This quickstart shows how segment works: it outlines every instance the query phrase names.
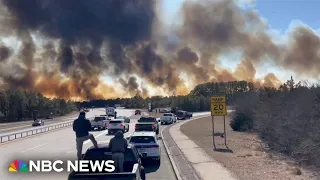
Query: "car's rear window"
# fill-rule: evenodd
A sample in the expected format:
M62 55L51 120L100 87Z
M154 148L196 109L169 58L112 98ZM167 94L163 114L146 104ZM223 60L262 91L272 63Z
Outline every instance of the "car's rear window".
M185 113L181 112L177 112L176 114L181 116L182 115Z
M35 120L35 122L41 122L41 120Z
M160 117L160 120L167 120L171 118L172 117L166 116L162 116L164 117Z
M130 139L130 143L155 143L155 138L152 136L132 136Z
M137 121L140 122L155 122L155 118L141 118Z
M95 116L94 121L102 121L107 119L104 117L96 117Z
M117 124L122 123L122 121L110 121L110 124Z

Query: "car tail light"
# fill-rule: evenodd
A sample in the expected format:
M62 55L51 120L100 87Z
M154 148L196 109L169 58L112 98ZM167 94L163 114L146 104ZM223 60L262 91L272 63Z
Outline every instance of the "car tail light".
M155 129L155 125L153 123L152 127L153 131Z
M119 125L122 127L125 125L121 124Z

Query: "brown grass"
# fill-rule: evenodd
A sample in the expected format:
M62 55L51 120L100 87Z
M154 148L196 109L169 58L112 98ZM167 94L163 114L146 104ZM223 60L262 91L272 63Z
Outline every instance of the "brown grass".
M303 180L312 179L311 174L308 172L304 171L294 163L276 154L268 153L263 144L259 139L258 136L253 133L237 132L232 131L228 124L229 124L229 117L227 117L226 129L227 131L227 142L228 146L234 153L213 151L212 138L212 128L211 117L191 121L181 126L181 131L207 152L213 159L219 162L224 166L235 174L241 180L292 180ZM216 132L223 132L223 119L220 117L215 117L215 126ZM216 137L216 145L217 149L226 149L224 145L224 139L220 137Z

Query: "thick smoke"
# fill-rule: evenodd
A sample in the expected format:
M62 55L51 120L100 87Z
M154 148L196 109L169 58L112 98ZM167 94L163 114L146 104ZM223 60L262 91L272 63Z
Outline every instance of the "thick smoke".
M282 83L273 72L263 72L268 74L261 79L257 79L257 67L268 60L275 65L313 78L317 78L320 59L319 51L320 45L319 37L311 30L302 25L290 30L288 44L275 43L273 36L268 33L270 29L256 11L240 9L233 0L221 0L185 1L181 9L182 25L171 29L161 22L158 8L161 1L143 0L33 0L26 1L16 0L0 0L2 5L0 9L1 23L0 35L4 37L16 37L22 43L14 49L3 43L0 44L0 78L6 87L15 87L34 90L41 92L48 96L56 96L68 99L72 98L91 99L139 95L146 96L150 95L149 87L168 94L187 94L191 87L187 88L186 83L191 86L210 81L222 81L245 80L250 81L259 86L278 86ZM238 57L241 61L233 71L221 68L221 56L235 52L240 53ZM104 75L114 78L114 84L119 84L122 91L116 86L105 85L99 78ZM138 77L142 81L139 85ZM230 63L235 60L229 59Z

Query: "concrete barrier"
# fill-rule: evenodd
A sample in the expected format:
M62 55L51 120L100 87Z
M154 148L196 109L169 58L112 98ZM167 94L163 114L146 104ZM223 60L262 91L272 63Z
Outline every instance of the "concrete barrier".
M40 127L30 128L30 129L13 132L8 133L0 134L0 143L2 143L19 139L38 134L50 131L67 127L72 126L73 122L74 121L70 122L71 121L67 122L61 123L45 126L46 127Z

